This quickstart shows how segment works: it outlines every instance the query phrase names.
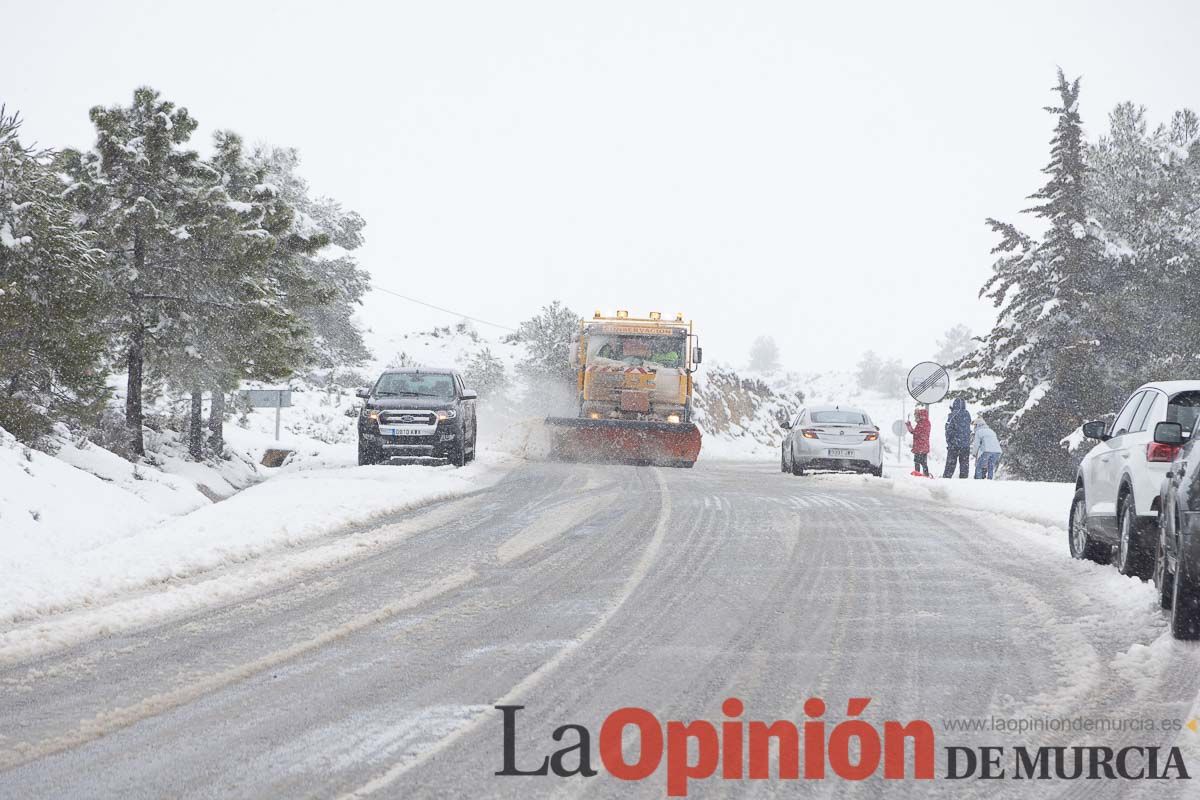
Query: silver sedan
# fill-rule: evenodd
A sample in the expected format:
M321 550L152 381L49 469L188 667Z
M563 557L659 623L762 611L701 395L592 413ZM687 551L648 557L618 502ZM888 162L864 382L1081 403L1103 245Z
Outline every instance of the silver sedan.
M882 477L882 443L879 430L864 410L848 406L831 405L803 408L795 420L784 422L783 426L788 432L782 444L781 471L803 476L808 469L817 470L863 472Z

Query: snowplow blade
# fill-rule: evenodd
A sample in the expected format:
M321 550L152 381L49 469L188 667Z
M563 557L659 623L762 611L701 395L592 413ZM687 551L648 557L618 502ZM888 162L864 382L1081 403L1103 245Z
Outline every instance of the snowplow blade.
M695 424L634 420L608 419L561 418L550 417L545 420L551 432L551 456L557 460L572 461L588 461L682 467L691 467L697 459L701 445L701 432Z

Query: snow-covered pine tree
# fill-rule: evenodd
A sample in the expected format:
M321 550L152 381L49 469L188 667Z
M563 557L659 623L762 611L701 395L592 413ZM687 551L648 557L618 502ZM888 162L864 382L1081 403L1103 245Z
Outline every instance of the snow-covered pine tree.
M859 388L865 390L875 390L880 384L883 367L883 361L878 354L868 349L862 356L856 366L856 378Z
M130 106L95 107L89 111L97 136L93 149L85 151L65 150L61 161L69 184L63 196L77 209L83 227L97 232L99 245L108 253L106 280L116 299L109 316L109 325L126 369L126 423L132 455L144 456L143 417L143 384L148 338L168 334L176 318L184 276L178 264L180 209L193 201L196 172L202 169L197 153L184 148L197 124L186 109L161 99L158 91L144 87L135 90Z
M995 383L971 394L996 413L998 433L1005 439L1007 467L1023 479L1070 480L1075 458L1058 444L1080 424L1111 409L1113 402L1105 380L1106 356L1121 346L1104 323L1105 258L1099 228L1087 209L1087 171L1084 160L1084 140L1078 107L1080 80L1068 81L1060 69L1056 88L1059 104L1045 108L1057 117L1049 164L1042 170L1050 179L1032 198L1040 202L1026 211L1045 221L1049 227L1040 242L1022 233L1013 225L988 218L987 224L1001 236L993 273L981 291L999 309L995 325L978 349L959 365L967 380L988 378Z
M334 199L312 196L309 185L299 173L299 153L293 148L258 147L250 160L264 171L264 180L294 211L293 233L297 240L315 242L319 236L321 245L295 254L295 268L305 275L314 291L292 293L290 308L309 330L304 366L321 372L331 382L337 371L362 364L369 356L361 329L352 318L370 286L369 274L359 266L353 252L363 245L365 221L358 213L345 209Z
M304 215L270 179L269 169L246 153L241 139L235 133L217 133L214 166L222 176L225 232L215 243L220 260L234 280L230 285L235 312L221 319L218 329L211 332L207 376L214 401L209 420L210 448L220 455L224 407L217 400L245 379L270 382L282 380L311 363L312 329L303 318L301 310L325 301L333 293L311 269L313 254L329 243L329 235L311 228Z
M546 378L565 386L572 385L575 379L575 372L570 360L571 339L578 331L581 317L556 299L544 307L537 315L520 323L516 332L507 336L505 340L525 343L527 354L518 367L523 374L536 378Z
M902 362L898 358L892 357L881 364L879 372L879 381L876 389L890 397L899 397L906 392L906 384L907 370Z
M33 444L57 422L89 422L107 395L102 366L106 341L97 323L106 295L99 271L105 254L91 248L88 234L74 228L71 209L59 198L62 188L53 168L53 152L28 148L19 141L20 118L0 107L0 425L26 444Z
M465 369L463 377L469 387L477 391L480 397L486 399L493 399L504 391L508 385L509 379L503 361L494 355L488 347L482 347L472 356Z
M220 131L214 136L214 155L198 173L193 202L180 211L175 259L181 278L172 335L154 343L171 345L156 348L151 366L176 393L191 395L188 429L188 450L194 459L204 457L203 394L211 391L214 402L209 421L210 447L218 457L223 449L223 395L252 373L264 380L287 375L301 363L305 329L287 308L287 298L272 272L272 261L290 233L294 213L263 180L263 171L246 160L241 138L232 132Z
M1106 248L1113 263L1106 294L1113 299L1106 318L1109 325L1120 331L1121 349L1112 355L1113 374L1119 378L1113 394L1123 396L1133 385L1165 375L1191 370L1200 348L1200 320L1194 311L1200 304L1200 284L1195 280L1200 257L1200 131L1193 111L1176 112L1170 126L1160 126L1148 133L1144 108L1123 102L1110 113L1110 132L1087 151L1092 178L1087 185L1090 205L1103 230Z
M749 370L761 373L772 373L780 368L780 351L773 337L767 336L759 336L753 343L750 350Z
M970 329L962 324L957 324L946 330L942 338L938 341L934 359L938 363L944 365L955 363L974 350L975 344Z

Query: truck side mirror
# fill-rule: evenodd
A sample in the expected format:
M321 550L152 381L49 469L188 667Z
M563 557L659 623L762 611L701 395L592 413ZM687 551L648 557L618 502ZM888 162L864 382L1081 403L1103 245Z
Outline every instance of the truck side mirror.
M476 391L472 389L465 389L462 393L462 400L475 400L479 397Z
M702 347L696 347L694 350L694 363L698 364L702 363L703 350Z
M1185 444L1182 425L1177 422L1164 422L1157 423L1154 432L1154 441L1159 444L1178 446Z
M1110 438L1106 433L1106 423L1103 421L1093 421L1085 423L1082 427L1082 431L1085 437L1101 441L1106 441Z
M370 389L366 388L358 388L355 393L356 397L365 399L370 397Z

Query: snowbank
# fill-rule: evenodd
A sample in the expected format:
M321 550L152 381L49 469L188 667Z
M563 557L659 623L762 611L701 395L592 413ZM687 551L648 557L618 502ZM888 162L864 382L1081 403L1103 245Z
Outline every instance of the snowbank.
M117 487L141 499L157 511L169 515L184 514L211 503L210 497L202 492L197 486L212 484L211 492L218 494L216 487L229 488L220 495L230 494L235 490L224 479L220 479L208 469L202 474L186 477L142 464L135 464L99 446L84 442L63 442L55 454L55 458ZM169 458L173 463L179 459Z
M738 437L707 432L703 431L699 461L760 461L771 458L778 459L778 449L761 443L749 436Z
M99 477L44 453L23 447L6 431L0 428L0 575L6 576L0 591L21 578L21 566L33 558L54 562L82 550L129 536L148 526L160 523L168 517L161 507L173 505L188 506L201 495L185 493L181 500L168 500L166 495L172 488L151 478L149 487L139 493L129 491L115 478ZM118 473L113 465L102 462L103 472ZM69 457L82 454L67 452Z
M877 488L882 485L894 493L955 509L993 514L1018 522L1063 531L1067 529L1069 512L1075 489L1074 483L1064 482L1037 482L992 480L924 478L893 470L882 479L860 475L828 474L817 473L808 477L805 481L830 481L857 482ZM1066 550L1065 536L1061 541L1064 554Z
M1068 516L1075 489L1074 483L1064 482L1038 482L962 479L920 478L909 475L888 477L894 492L956 507L999 514L1010 518L1046 526L1066 529Z
M349 466L356 453L347 447L340 462L331 458L325 468L283 468L279 475L225 500L170 520L145 507L139 514L120 513L121 526L105 526L102 514L130 501L128 493L65 465L54 465L55 459L35 453L35 475L26 475L25 483L51 503L56 492L94 482L95 493L74 504L57 499L58 507L79 509L81 513L62 512L61 522L52 527L5 529L1 572L10 577L0 584L0 620L12 622L100 601L123 592L201 573L226 564L250 560L280 548L302 544L342 528L441 499L463 495L495 482L502 473L503 458L486 455L466 468L407 466ZM7 456L0 464L6 488L10 477L21 479L22 468ZM64 470L73 470L68 480L55 480Z

